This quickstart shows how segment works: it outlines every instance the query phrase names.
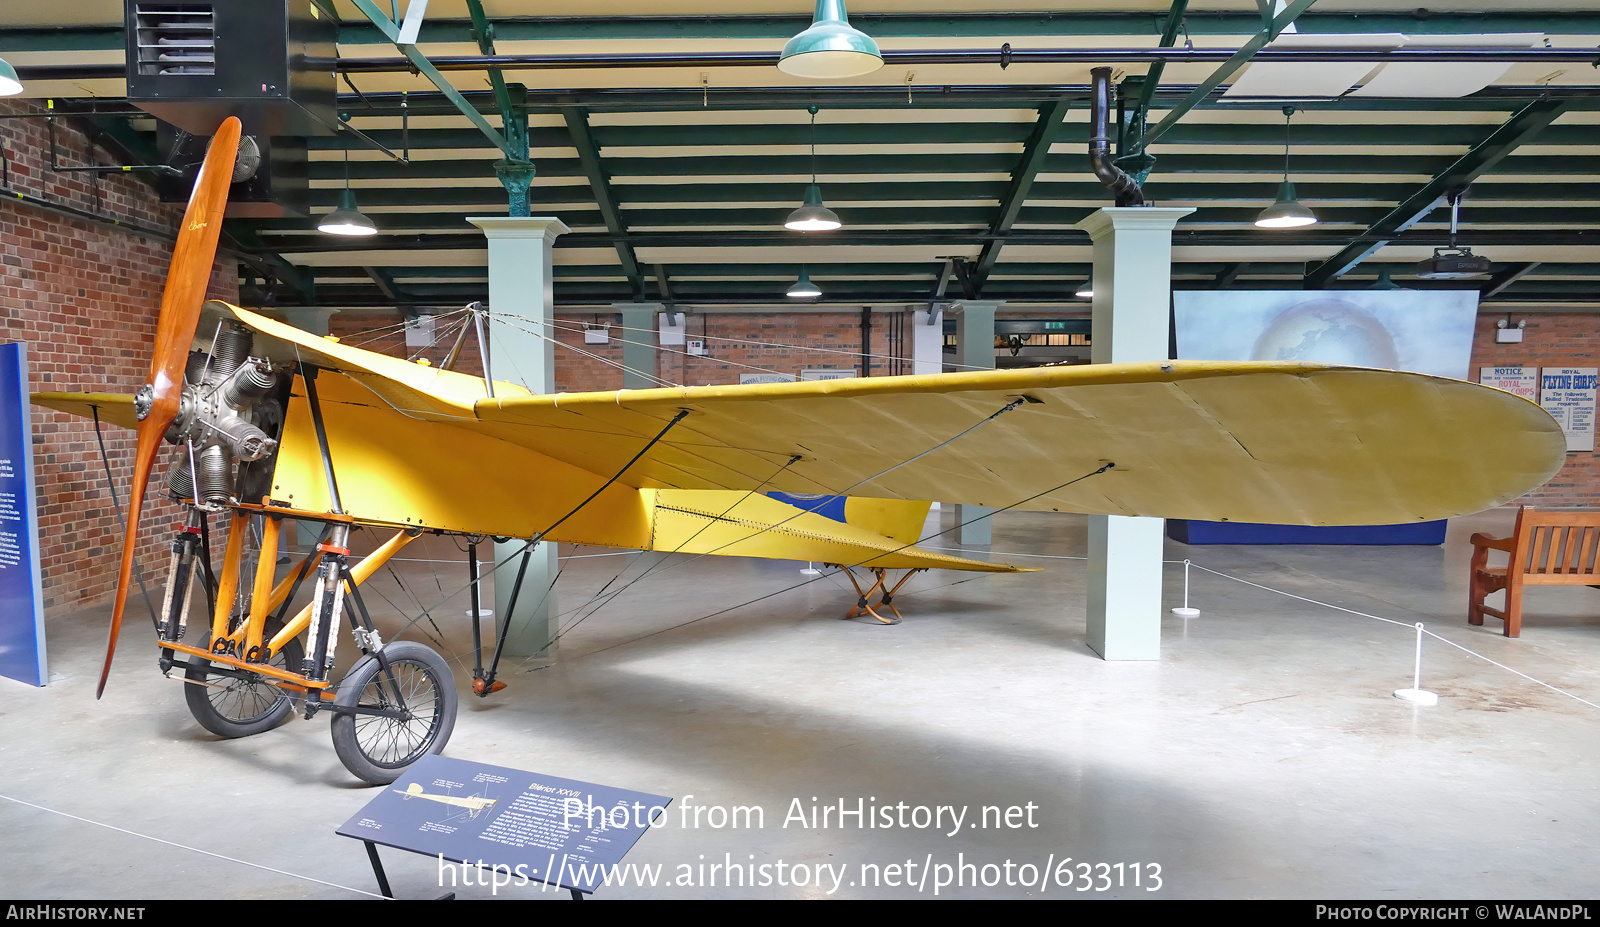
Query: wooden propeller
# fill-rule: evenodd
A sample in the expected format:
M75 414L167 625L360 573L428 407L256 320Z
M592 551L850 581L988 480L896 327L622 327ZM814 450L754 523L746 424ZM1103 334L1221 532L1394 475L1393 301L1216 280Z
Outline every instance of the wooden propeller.
M149 401L149 408L137 427L137 446L122 556L106 655L95 697L102 696L115 652L127 599L140 518L147 485L162 438L179 413L186 363L213 270L217 245L241 134L241 122L229 116L213 136L180 227L162 299L148 385L139 402Z

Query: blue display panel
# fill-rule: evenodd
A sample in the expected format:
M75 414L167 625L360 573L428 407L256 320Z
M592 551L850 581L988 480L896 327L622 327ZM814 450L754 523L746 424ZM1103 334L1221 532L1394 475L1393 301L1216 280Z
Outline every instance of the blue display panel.
M41 687L47 679L42 596L26 353L24 343L0 344L0 675Z
M546 883L586 893L593 892L670 803L671 798L430 754L413 763L399 780L388 786L336 831L341 835L504 874L508 884Z

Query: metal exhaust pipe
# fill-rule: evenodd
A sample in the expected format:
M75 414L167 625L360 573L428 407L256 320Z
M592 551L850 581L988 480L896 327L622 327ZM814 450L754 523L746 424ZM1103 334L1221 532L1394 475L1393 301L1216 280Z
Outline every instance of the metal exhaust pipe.
M1111 155L1111 140L1109 131L1110 89L1111 67L1092 68L1091 135L1089 141L1089 157L1093 171L1099 180L1114 193L1116 206L1141 206L1145 203L1138 181L1113 163Z

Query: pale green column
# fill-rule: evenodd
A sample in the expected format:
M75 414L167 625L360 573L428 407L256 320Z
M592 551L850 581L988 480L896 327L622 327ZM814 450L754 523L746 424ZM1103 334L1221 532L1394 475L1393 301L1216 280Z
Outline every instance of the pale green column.
M1190 208L1114 207L1100 209L1079 224L1094 242L1092 333L1091 360L1098 364L1168 359L1172 228L1180 218L1194 211ZM1087 644L1105 660L1154 660L1159 659L1164 519L1117 516L1089 516Z
M957 359L959 372L994 368L995 315L997 308L1004 302L995 300L963 300L953 306L957 320ZM989 545L992 540L992 519L984 517L991 509L982 506L958 505L954 507L955 524L961 525L956 534L957 543L964 545Z
M616 303L612 306L622 317L622 339L623 387L630 389L652 388L658 386L657 316L665 308L663 303Z
M535 393L554 393L552 252L555 238L569 230L559 219L534 217L476 217L467 220L482 229L488 240L490 378L521 384ZM508 605L521 563L525 540L494 544L494 559L502 565L494 572L496 625L509 623L505 653L515 656L537 656L549 654L556 631L550 616L558 614L553 582L558 570L556 544L542 543L534 548L513 613ZM539 492L537 480L521 472L493 474L489 477L520 481L529 492Z

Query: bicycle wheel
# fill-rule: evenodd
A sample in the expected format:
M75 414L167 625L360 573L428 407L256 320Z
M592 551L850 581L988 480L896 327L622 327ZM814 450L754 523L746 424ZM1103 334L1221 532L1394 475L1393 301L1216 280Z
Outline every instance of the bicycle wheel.
M331 735L339 759L353 774L371 784L386 784L398 778L404 768L423 756L442 751L452 731L458 705L453 677L445 661L431 649L416 642L402 641L389 644L384 649L389 671L385 674L374 655L369 654L355 665L339 686L333 702L339 707L398 713L393 715L340 712L333 715ZM397 689L405 707L401 713L395 695Z
M191 713L202 727L212 733L225 738L238 738L262 733L279 725L292 714L296 699L294 695L257 677L248 680L210 672L210 661L192 656L185 674L185 700ZM273 667L299 673L304 651L297 638L289 641L269 663ZM268 641L277 632L276 622L269 622L264 633Z

